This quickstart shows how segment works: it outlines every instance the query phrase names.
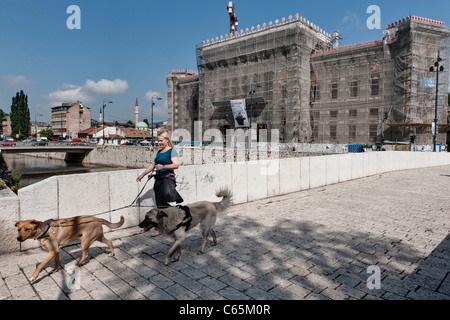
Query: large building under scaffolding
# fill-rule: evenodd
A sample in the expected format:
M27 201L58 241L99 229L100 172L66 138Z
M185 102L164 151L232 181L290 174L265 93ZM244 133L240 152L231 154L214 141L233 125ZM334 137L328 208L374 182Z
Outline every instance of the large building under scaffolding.
M235 129L235 123L231 105L232 100L245 99L249 121L253 129L258 129L251 139L258 140L260 129L278 129L280 142L319 143L358 143L371 144L382 140L409 141L411 135L416 136L416 143L432 144L431 124L435 116L435 88L425 85L427 78L435 78L437 74L430 71L440 53L444 59L448 47L450 31L443 22L412 16L388 25L382 39L342 47L338 45L338 35L330 35L300 15L285 19L206 41L196 47L198 73L179 69L167 75L169 126L172 130L187 129L194 138L194 121L202 121L202 130L218 129L226 136L226 129ZM438 118L439 128L438 143L445 143L448 126L448 60L443 59L445 70L439 74Z

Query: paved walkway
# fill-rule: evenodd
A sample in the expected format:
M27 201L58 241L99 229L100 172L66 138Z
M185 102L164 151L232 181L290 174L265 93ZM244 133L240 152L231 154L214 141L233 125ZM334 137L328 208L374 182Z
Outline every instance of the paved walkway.
M41 273L37 281L31 285L28 281L36 266L46 256L46 252L40 249L0 256L0 300L41 299L162 299L189 300L203 299L214 300L225 299L242 300L363 299L450 299L450 196L450 166L395 172L234 206L229 213L219 218L216 227L219 244L215 247L207 246L204 255L195 255L201 244L198 226L193 230L185 242L180 260L166 267L162 262L173 241L163 236L151 236L151 233L141 234L139 227L115 231L108 234L116 249L116 257L108 257L109 249L100 243L91 247L89 260L72 277L67 272L81 256L79 245L66 246L61 253L63 269L55 274L49 274L53 267L53 262Z

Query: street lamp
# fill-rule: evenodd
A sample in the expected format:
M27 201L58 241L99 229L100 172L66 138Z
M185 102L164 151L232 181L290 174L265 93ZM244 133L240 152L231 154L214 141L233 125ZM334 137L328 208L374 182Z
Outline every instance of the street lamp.
M436 72L436 87L435 108L434 128L433 139L433 152L436 152L436 147L438 128L438 99L439 79L439 72L445 71L444 70L444 66L440 66L440 61L441 63L442 59L440 56L440 51L438 51L438 56L437 60L434 65L434 66L430 67L429 71L432 72Z
M108 104L113 103L113 102L107 99L104 99L103 102L102 114L103 126L103 146L105 143L105 114L104 109L107 105Z
M158 100L162 100L163 99L159 97L155 95L156 96L152 96L152 101L151 118L151 124L152 144L153 146L153 135L154 137L153 131L154 133L153 128L153 108L155 104L154 99Z
M44 115L42 114L35 114L35 134L37 139L37 116L41 116L40 117Z

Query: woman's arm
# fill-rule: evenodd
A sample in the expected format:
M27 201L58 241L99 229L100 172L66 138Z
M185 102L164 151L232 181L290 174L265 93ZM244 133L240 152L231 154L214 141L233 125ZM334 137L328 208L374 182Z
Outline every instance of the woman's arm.
M172 159L171 157L172 164L165 165L157 164L156 163L156 167L155 165L156 170L168 169L169 170L174 170L179 168L179 158L177 157L173 157Z
M155 166L155 162L153 161L142 174L138 176L136 180L137 182L141 181L144 176L153 171L153 170ZM157 164L156 166L158 166Z

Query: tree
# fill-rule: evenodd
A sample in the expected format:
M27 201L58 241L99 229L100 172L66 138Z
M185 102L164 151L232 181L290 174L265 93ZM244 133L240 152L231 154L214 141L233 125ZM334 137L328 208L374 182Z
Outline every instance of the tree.
M5 112L4 112L0 107L0 122L5 116L9 115Z
M91 119L91 127L95 127L97 128L101 126L103 124L98 121L94 119Z
M11 124L12 136L14 139L18 134L19 139L23 139L29 136L30 132L30 112L28 106L28 96L24 94L23 89L19 92L21 93L17 92L16 96L12 98L11 113Z
M40 131L40 135L41 137L45 137L50 140L52 140L54 137L54 132L50 129L44 129Z

